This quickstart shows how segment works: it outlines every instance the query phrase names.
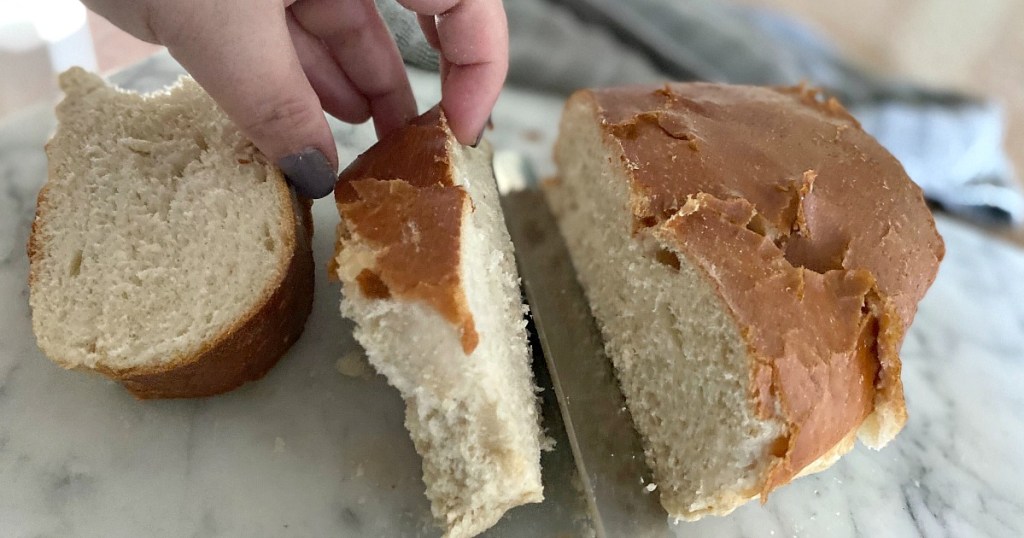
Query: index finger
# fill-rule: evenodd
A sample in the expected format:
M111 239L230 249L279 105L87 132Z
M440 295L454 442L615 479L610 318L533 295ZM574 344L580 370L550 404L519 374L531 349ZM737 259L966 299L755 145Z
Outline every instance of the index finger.
M454 134L463 144L474 144L486 123L506 77L508 68L508 33L506 17L501 0L398 0L403 6L420 15L434 16L440 53L449 66L442 82L442 106Z

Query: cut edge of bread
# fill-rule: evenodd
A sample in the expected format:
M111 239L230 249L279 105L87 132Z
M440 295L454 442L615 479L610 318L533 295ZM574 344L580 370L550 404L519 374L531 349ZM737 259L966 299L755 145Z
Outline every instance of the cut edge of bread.
M589 110L578 102L569 101L562 129L573 129L575 142L571 148L563 138L557 151L576 156L570 160L559 160L560 178L545 184L545 191L567 243L578 276L593 311L637 429L663 505L671 517L691 521L706 515L725 515L760 493L759 479L766 471L769 463L763 456L784 428L782 423L757 420L747 394L750 355L724 306L698 269L681 258L677 269L660 262L654 255L661 249L653 237L633 237L626 178L618 176L618 160L606 155L606 143L593 120L586 121ZM663 410L699 407L705 402L695 390L682 391L676 382L686 378L717 395L718 411L702 425L673 422ZM616 305L626 302L648 305L649 315L620 315L625 311ZM687 317L677 309L680 291L703 315ZM694 371L701 354L722 358L714 370ZM686 459L700 460L710 478L689 476ZM703 340L701 345L685 349L682 340ZM716 450L703 450L699 444L713 442ZM649 337L679 333L679 338ZM630 273L646 275L642 278L629 278ZM648 367L636 366L642 361L648 361Z
M311 240L313 229L310 201L295 195L278 169L267 163L265 157L248 142L245 157L247 164L259 169L263 180L271 184L280 233L273 237L277 254L275 265L261 288L251 295L251 304L213 335L186 347L150 360L126 364L99 355L85 360L78 354L68 354L67 347L52 337L56 328L45 327L34 314L33 325L40 347L49 358L64 368L97 372L119 382L139 399L201 397L223 393L263 376L300 337L312 306L314 275ZM146 109L128 111L129 105L148 103L160 105L173 103L185 97L202 101L208 100L215 113L207 121L220 122L220 129L238 131L196 83L184 76L173 86L151 94L141 95L108 85L98 76L79 68L71 68L59 77L66 96L57 107L58 129L46 146L49 167L48 180L38 194L37 209L27 247L30 265L29 287L33 313L37 313L39 296L52 291L43 289L54 235L61 231L48 229L66 208L49 201L64 166L64 154L84 151L82 133L72 132L63 120L74 115L89 115L87 107L101 103L112 108L107 113L146 114ZM128 98L129 103L114 101Z

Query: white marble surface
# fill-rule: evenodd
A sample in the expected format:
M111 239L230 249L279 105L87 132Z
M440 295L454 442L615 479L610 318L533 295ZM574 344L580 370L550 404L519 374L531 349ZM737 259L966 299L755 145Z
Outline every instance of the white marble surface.
M303 338L265 379L223 396L203 400L139 402L102 377L61 371L38 352L30 329L24 247L33 213L35 195L45 176L43 145L54 123L47 106L23 112L0 127L0 537L74 536L79 537L190 536L203 537L434 536L415 452L403 428L401 400L379 375L342 375L337 362L358 353L347 324L337 313L338 288L323 277L337 217L329 201L315 204L318 295ZM749 504L728 517L675 526L676 535L733 537L1024 536L1024 253L948 221L939 221L949 252L935 284L922 306L904 348L904 378L910 418L906 431L881 453L860 447L827 472L802 479L772 495L766 505ZM573 488L567 442L562 441L554 452L545 455L546 503L513 510L488 536L576 536L586 533L581 501ZM508 90L495 111L492 139L497 146L527 152L544 176L552 171L549 153L561 100ZM154 88L174 78L177 67L160 57L120 77L129 87ZM365 126L337 126L342 159L348 160L372 142L372 128ZM437 101L437 84L431 75L412 75L422 105ZM552 406L547 405L547 426L557 438L563 435Z

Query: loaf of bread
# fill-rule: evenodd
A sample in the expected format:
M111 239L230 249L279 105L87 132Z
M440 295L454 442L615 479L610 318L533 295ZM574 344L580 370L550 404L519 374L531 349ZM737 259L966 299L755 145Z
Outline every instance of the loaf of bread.
M423 460L423 477L434 516L450 538L471 537L492 526L509 508L542 500L538 403L531 372L524 314L510 237L504 225L487 144L477 149L458 145L441 114L435 107L407 127L382 139L342 172L335 193L340 219L336 257L331 271L343 282L342 313L356 322L355 337L366 350L371 364L398 389L406 402L406 425Z
M920 300L934 278L945 249L921 193L897 162L835 101L805 87L779 89L705 84L672 84L663 86L579 91L566 104L555 152L559 175L546 189L617 373L665 508L674 517L688 520L724 513L801 475L825 469L851 448L856 437L872 448L881 448L901 430L906 419L898 350Z
M310 205L291 192L280 172L245 138L193 80L185 78L168 90L150 95L139 95L107 86L100 77L74 67L59 77L66 96L57 108L58 130L46 147L50 176L40 193L28 250L33 328L42 351L62 367L95 370L118 381L139 398L197 397L221 393L264 375L299 337L312 305L313 283Z

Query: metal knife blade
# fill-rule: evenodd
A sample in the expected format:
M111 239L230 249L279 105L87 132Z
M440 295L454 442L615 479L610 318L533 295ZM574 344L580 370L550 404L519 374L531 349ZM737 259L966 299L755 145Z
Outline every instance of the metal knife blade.
M516 253L517 262L545 359L553 384L597 537L663 537L671 535L666 514L658 502L657 491L648 491L652 475L646 464L640 440L628 412L611 363L605 354L599 331L575 274L567 248L527 162L516 152L498 152L494 158L494 170L499 186L523 189L501 195L503 210Z

